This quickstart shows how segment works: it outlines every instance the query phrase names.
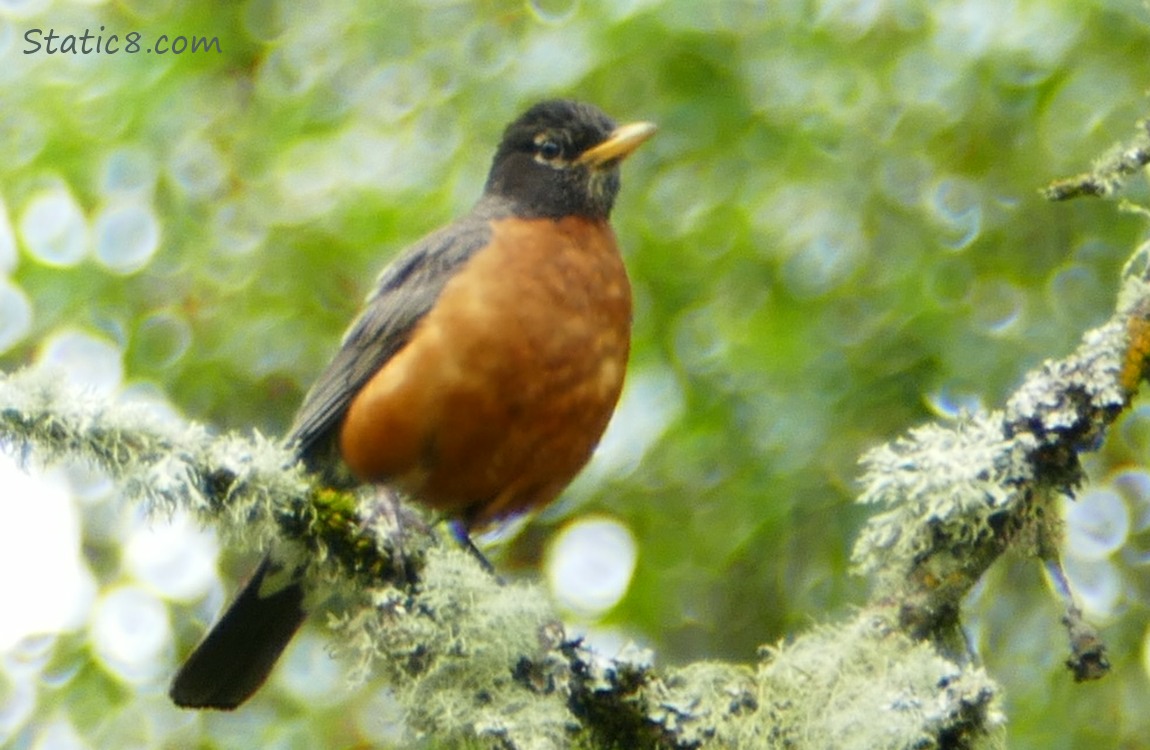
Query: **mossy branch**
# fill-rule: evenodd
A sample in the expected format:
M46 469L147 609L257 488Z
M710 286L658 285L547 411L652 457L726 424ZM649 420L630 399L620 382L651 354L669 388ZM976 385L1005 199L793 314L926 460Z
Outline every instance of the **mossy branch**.
M1002 410L920 428L865 455L861 502L883 506L861 533L854 550L855 567L875 581L871 602L845 623L820 625L778 647L765 648L758 664L738 665L703 662L672 669L655 667L644 653L605 659L567 638L540 585L503 584L411 516L400 544L373 491L357 495L318 490L288 450L259 435L212 435L202 427L158 420L146 408L99 399L67 387L52 375L29 371L0 377L0 443L22 458L83 460L110 474L133 497L160 511L182 507L219 526L231 543L262 550L278 549L305 561L315 608L323 610L354 676L386 680L407 710L409 729L445 743L516 748L604 747L973 748L1000 745L1003 722L996 683L973 663L959 629L960 600L1004 550L1019 547L1054 565L1059 523L1055 500L1082 482L1079 452L1095 449L1146 374L1150 349L1150 249L1140 247L1126 267L1116 312L1107 323L1087 333L1076 352L1032 371ZM1095 678L1106 672L1105 649L1069 600L1065 620L1072 639L1070 665L1077 678Z
M1136 173L1150 163L1150 118L1138 120L1136 126L1137 132L1129 142L1117 144L1097 160L1089 172L1054 181L1043 189L1042 193L1048 200L1061 201L1082 197L1110 197L1121 189L1128 177Z

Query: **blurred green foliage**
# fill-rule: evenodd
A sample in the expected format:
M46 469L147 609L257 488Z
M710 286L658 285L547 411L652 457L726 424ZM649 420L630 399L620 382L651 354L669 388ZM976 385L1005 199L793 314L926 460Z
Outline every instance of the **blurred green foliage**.
M10 370L36 358L39 343L63 328L87 331L122 349L126 381L153 383L188 417L219 427L281 432L383 264L402 247L461 212L478 196L501 126L540 97L569 96L594 102L620 120L653 119L662 131L627 164L614 220L638 296L629 398L654 411L620 434L647 449L579 483L504 551L503 569L536 567L555 529L589 511L612 515L632 530L640 552L629 594L599 623L655 647L664 663L711 657L750 661L757 646L844 612L865 595L865 583L848 575L846 554L864 511L850 505L858 454L914 424L977 404L996 406L1029 366L1064 352L1111 308L1120 264L1145 232L1144 222L1104 202L1044 203L1036 191L1049 180L1083 170L1147 110L1149 11L1133 0L725 0L372 3L343 0L314 7L270 0L179 4L166 0L101 3L0 2L0 288L0 366ZM1000 563L971 607L974 637L991 673L1005 684L1013 748L1150 748L1143 649L1150 592L1144 561L1133 555L1117 568L1124 596L1102 616L1116 669L1102 684L1075 686L1064 669L1058 609L1031 560ZM357 741L338 706L315 713L273 694L245 713L183 724L166 746L235 747L237 731L261 731L267 747L335 746ZM219 37L221 54L24 55L27 29L76 34L104 25L106 33ZM1146 413L1134 412L1092 469L1102 482L1113 467L1144 464ZM108 689L98 713L167 715L159 694L141 700ZM34 207L41 207L64 235L37 241ZM4 243L19 248L19 262L5 261ZM83 672L85 690L106 678ZM84 712L83 700L55 705ZM1146 200L1140 182L1126 196Z

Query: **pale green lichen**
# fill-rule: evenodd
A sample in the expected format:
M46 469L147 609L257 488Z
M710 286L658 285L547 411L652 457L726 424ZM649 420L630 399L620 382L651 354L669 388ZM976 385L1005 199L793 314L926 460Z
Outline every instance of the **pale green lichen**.
M842 625L817 627L789 644L771 650L758 668L704 661L676 669L658 670L642 661L609 660L564 642L541 589L530 585L499 586L465 553L448 548L429 551L424 583L411 595L392 589L378 590L374 607L330 619L341 652L388 684L407 713L409 729L449 747L463 747L477 739L491 742L480 746L520 748L611 747L647 748L676 747L897 750L938 747L1000 748L1003 723L996 684L979 668L943 658L930 643L909 638L884 615L865 612Z
M768 735L779 728L778 717L760 711L760 691L753 670L744 666L713 662L698 662L679 669L670 669L664 679L651 682L644 697L651 705L649 717L687 746L709 744L720 747L761 746L740 744L745 736L756 733L749 727L754 726L766 730Z
M948 747L995 748L1003 746L1004 719L995 682L980 668L960 665L940 656L928 642L911 639L884 616L863 612L851 621L835 627L820 626L782 648L769 650L758 671L760 709L776 720L754 726L731 747L836 748L842 750L903 750Z
M34 458L45 465L62 460L78 461L106 474L121 486L127 499L139 501L153 513L169 514L178 508L218 527L228 547L275 553L280 557L309 564L322 560L328 580L347 578L333 569L355 565L357 551L361 557L386 556L380 549L340 550L340 555L327 555L332 540L326 531L341 519L347 525L345 508L324 500L293 453L279 442L255 432L249 435L230 433L215 436L201 425L159 418L154 408L99 396L71 386L56 373L30 369L0 376L0 447L25 460ZM346 530L343 539L358 536Z
M336 651L353 661L357 679L372 674L389 684L406 711L408 726L415 734L460 741L468 737L497 739L515 748L547 749L565 747L578 723L568 708L567 664L554 650L560 644L546 639L553 625L560 636L547 596L537 587L521 584L501 584L464 551L450 548L431 548L416 589L408 594L389 586L368 591L372 605L329 617L329 625L336 633Z
M936 552L957 547L969 548L997 533L991 519L1019 501L1025 482L1031 478L1031 466L1027 458L1034 442L1026 435L1008 437L1005 433L1002 412L969 415L948 426L933 424L913 429L906 436L868 451L861 460L864 470L859 502L883 505L888 509L871 517L857 540L852 557L857 572L880 575L879 586L884 591L898 590L916 566Z
M1075 353L1061 360L1049 360L1028 374L1002 411L965 415L949 425L933 424L913 429L904 437L871 450L863 458L861 503L884 505L886 510L870 518L855 546L853 556L856 571L877 576L878 597L935 587L955 605L996 555L1011 545L1032 552L1048 552L1059 532L1053 499L1072 492L1083 479L1077 452L1097 448L1107 428L1131 397L1123 375L1130 343L1127 333L1129 309L1136 302L1128 301L1111 321L1086 333ZM1145 260L1133 264L1144 272ZM1128 270L1128 277L1146 275Z
M220 523L230 543L276 550L309 581L311 607L328 611L337 649L352 662L355 677L374 676L390 686L405 709L409 731L445 747L563 748L568 747L670 747L859 748L993 747L1001 721L993 684L979 671L942 657L929 640L912 640L885 616L865 615L843 625L819 627L774 652L758 669L706 662L657 671L648 660L607 659L567 642L541 586L499 583L464 553L429 539L415 520L405 520L404 552L422 561L413 586L396 587L369 558L391 554L386 541L398 531L391 519L374 511L379 499L371 492L318 494L288 451L262 436L211 436L200 427L154 422L146 412L84 396L42 376L23 374L0 379L0 439L19 453L34 453L45 459L78 458L98 466L155 509L183 507ZM903 441L869 455L867 500L887 507L868 531L875 571L900 570L928 550L920 534L945 527L956 545L951 558L961 560L959 542L978 542L991 526L985 515L1014 502L1010 482L1025 479L1024 438L1002 436L1000 415L982 415L953 428L925 427Z
M911 430L907 435L864 455L861 502L885 507L867 522L852 552L855 570L874 577L873 602L887 605L899 627L910 635L930 642L943 654L963 664L969 658L960 627L961 600L1002 553L1011 549L1034 555L1055 566L1061 527L1058 500L1071 495L1085 479L1078 454L1096 449L1146 373L1150 351L1149 250L1144 245L1127 264L1117 312L1107 323L1085 333L1077 350L1061 360L1049 360L1028 374L1001 411L966 415L950 424L933 424ZM1105 647L1099 642L1085 650L1072 643L1071 669L1093 677L1105 673ZM1067 593L1067 619L1078 611ZM1094 631L1079 623L1093 644Z
M1069 450L1091 450L1097 447L1105 430L1128 401L1130 394L1123 385L1121 376L1129 344L1127 333L1128 316L1125 310L1102 326L1086 332L1078 349L1070 356L1060 360L1049 360L1027 375L1023 383L1008 399L1005 417L1014 433L1027 431L1047 443L1063 442ZM1069 485L1078 477L1070 477Z
M1086 335L1077 353L1030 374L1003 411L970 415L951 424L924 426L865 455L861 501L883 507L866 526L854 549L855 566L878 581L870 607L840 626L819 626L770 653L757 669L706 662L660 671L647 660L606 659L566 640L541 586L500 583L465 553L436 541L417 517L388 517L372 490L350 493L319 491L288 450L261 436L211 435L201 427L156 421L147 410L85 396L37 372L0 377L0 441L17 455L77 459L98 467L154 509L185 508L220 525L229 544L276 551L308 582L310 608L324 610L357 680L371 675L388 684L404 707L410 732L445 747L558 748L573 747L888 748L999 747L1003 720L994 683L975 666L957 640L958 604L988 565L1009 547L1046 552L1058 526L1051 501L1082 478L1076 454L1095 445L1130 394L1120 381L1126 356L1126 321L1121 316ZM1145 261L1131 260L1126 311L1145 306ZM415 565L407 582L390 563L397 548Z
M222 514L229 521L221 526L234 540L246 546L265 548L277 535L275 518L287 505L305 506L311 488L293 453L257 432L248 437L234 434L212 435L202 426L157 418L155 410L143 405L114 401L68 385L54 372L30 369L11 374L0 374L0 445L18 456L33 456L46 464L65 459L79 461L105 473L122 486L129 498L140 500L153 512L170 512L180 507L208 521Z

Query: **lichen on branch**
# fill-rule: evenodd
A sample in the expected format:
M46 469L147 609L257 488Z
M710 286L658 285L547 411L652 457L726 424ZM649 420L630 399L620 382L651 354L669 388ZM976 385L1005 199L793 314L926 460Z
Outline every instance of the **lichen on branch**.
M124 486L127 496L162 512L181 507L220 528L229 544L290 556L301 565L313 609L322 612L353 678L386 682L407 710L409 730L445 746L522 748L609 747L915 748L932 747L990 748L1002 744L1004 720L995 683L975 662L961 633L961 600L998 556L1013 548L1055 565L1060 524L1055 501L1084 481L1078 454L1096 448L1147 372L1150 347L1150 250L1140 247L1127 265L1116 312L1108 322L1086 333L1076 352L1031 371L1002 409L920 427L864 455L861 502L880 507L860 534L854 550L855 567L875 582L869 602L843 623L819 624L764 653L753 666L707 662L660 668L649 655L603 656L567 636L540 584L503 584L408 510L393 518L378 511L379 489L345 494L323 489L281 444L259 435L215 434L200 426L159 419L145 408L91 396L37 370L0 376L0 445L27 461L81 460L100 469ZM1105 647L1070 600L1064 617L1073 647L1069 665L1080 680L1105 674ZM397 544L395 518L406 533Z

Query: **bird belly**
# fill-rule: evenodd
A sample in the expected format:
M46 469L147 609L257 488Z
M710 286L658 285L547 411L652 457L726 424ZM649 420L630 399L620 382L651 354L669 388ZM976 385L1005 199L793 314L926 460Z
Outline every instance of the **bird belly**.
M447 284L433 308L417 326L408 344L389 360L354 399L340 431L342 458L361 480L394 484L433 508L460 515L474 524L550 502L586 463L607 424L621 391L629 349L631 314L630 286L607 222L568 218L493 222L492 244L475 255Z

